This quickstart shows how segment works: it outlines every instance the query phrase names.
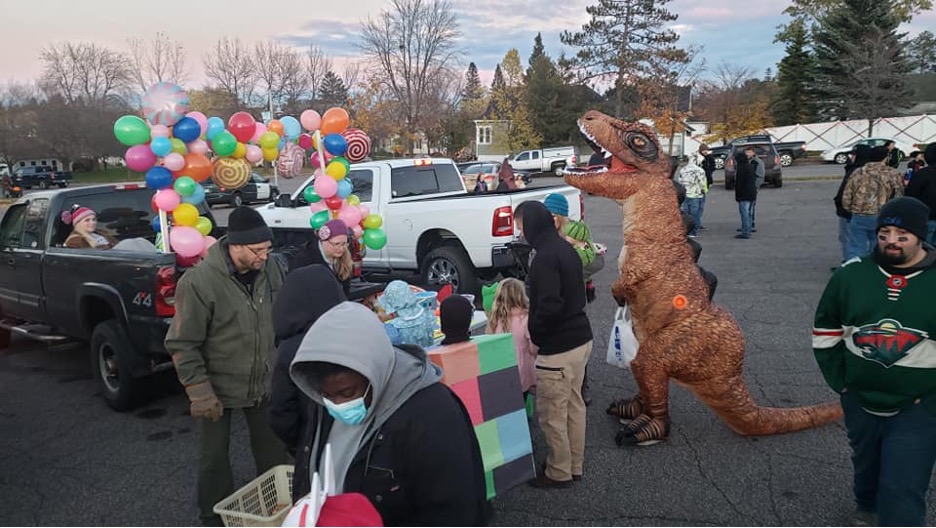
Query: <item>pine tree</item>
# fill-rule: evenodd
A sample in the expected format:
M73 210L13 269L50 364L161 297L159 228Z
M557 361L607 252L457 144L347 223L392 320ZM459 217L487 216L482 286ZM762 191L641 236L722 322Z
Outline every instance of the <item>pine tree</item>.
M348 101L348 91L341 78L336 75L333 71L328 70L323 78L320 90L320 101L323 108L327 108L337 106L345 106Z
M909 42L908 49L909 58L914 72L921 74L930 73L936 73L936 39L931 31L922 31L919 35Z
M773 108L774 121L780 126L802 123L810 123L816 119L815 98L811 89L815 73L815 59L808 49L808 35L804 25L800 23L790 27L786 48L786 55L780 62L778 66L777 87L778 87L777 100Z
M500 64L497 64L494 73L490 90L491 101L490 102L490 113L492 118L497 119L502 119L505 117L499 117L505 115L507 108L499 108L499 105L503 105L502 101L506 100L507 94L507 89L502 70Z
M466 100L474 100L481 99L484 95L484 89L482 85L476 64L472 61L468 67L465 76L466 82L462 92L462 98Z
M911 93L905 80L910 66L903 52L905 34L896 32L901 18L893 0L842 0L842 4L819 19L819 28L815 35L816 79L820 97L820 113L827 118L861 118L869 120L869 135L873 134L873 122L877 118L893 115L898 109L907 107Z
M534 39L534 46L528 62L530 68L532 68L537 59L542 56L546 55L545 50L542 39L541 33L537 33L536 37Z

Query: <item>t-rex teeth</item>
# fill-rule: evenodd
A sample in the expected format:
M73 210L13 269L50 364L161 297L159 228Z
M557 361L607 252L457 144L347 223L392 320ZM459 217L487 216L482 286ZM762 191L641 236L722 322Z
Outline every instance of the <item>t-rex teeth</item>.
M612 153L608 151L604 151L604 158L607 159L611 158L612 157Z

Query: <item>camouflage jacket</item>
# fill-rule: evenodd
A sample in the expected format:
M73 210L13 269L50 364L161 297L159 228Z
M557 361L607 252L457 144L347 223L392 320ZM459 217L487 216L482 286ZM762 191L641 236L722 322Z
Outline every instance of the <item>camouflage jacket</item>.
M903 189L902 176L898 171L879 162L870 162L855 171L850 177L843 192L842 203L843 207L852 214L865 215L877 215L881 207L890 199L903 195Z

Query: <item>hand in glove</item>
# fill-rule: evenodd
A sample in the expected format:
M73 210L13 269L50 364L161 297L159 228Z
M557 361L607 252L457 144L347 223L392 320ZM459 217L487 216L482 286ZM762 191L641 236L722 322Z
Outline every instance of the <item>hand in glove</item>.
M185 389L190 401L190 413L192 417L202 419L209 419L215 422L219 421L223 414L223 407L220 401L215 394L209 381L205 382L185 387Z

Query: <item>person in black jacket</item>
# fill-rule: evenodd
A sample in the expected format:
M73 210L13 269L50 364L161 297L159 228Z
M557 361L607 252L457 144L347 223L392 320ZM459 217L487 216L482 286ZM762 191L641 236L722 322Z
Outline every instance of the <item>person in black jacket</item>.
M707 189L711 189L713 185L713 174L716 169L716 161L709 146L705 144L701 144L698 151L701 158L700 166L704 169L707 185ZM708 192L706 192L703 196L701 204L702 206L699 213L699 218L702 218L704 214L704 209ZM696 229L701 230L707 229L704 226L700 225Z
M531 486L542 488L566 488L583 475L586 420L586 409L581 390L587 364L592 348L592 330L585 311L586 297L581 260L571 245L561 238L553 222L552 215L542 202L527 202L523 204L520 222L525 237L535 250L528 278L530 302L528 327L532 341L540 348L535 364L537 388L537 411L539 424L545 435L548 448L546 471L530 482Z
M329 267L339 281L346 296L350 295L350 283L353 272L353 264L350 245L354 241L351 239L352 233L344 222L338 219L332 219L316 231L316 238L302 246L289 248L282 252L286 262L287 271L314 264L320 264Z
M753 205L757 197L757 181L756 166L751 158L755 158L755 152L753 147L749 147L735 155L736 170L735 198L739 205L739 211L741 219L741 232L734 237L738 239L747 239L751 237L753 219L752 214Z
M322 265L313 264L296 269L289 273L273 305L273 325L278 344L276 360L273 371L270 416L270 425L274 432L284 443L295 460L295 469L293 477L293 501L310 492L309 450L299 442L306 434L315 403L302 394L290 377L289 370L298 348L307 331L324 313L346 300L346 296L331 270Z
M361 493L369 499L381 515L385 526L472 526L484 524L486 487L479 445L467 411L457 396L441 382L442 370L432 363L422 347L407 345L393 347L377 315L360 304L345 301L320 317L301 341L290 370L291 377L299 388L316 403L313 424L303 442L312 453L309 471L318 471L326 443L331 445L336 493Z
M871 147L865 144L859 144L854 147L852 151L848 153L849 162L845 167L845 173L835 196L833 199L836 209L836 213L839 219L839 229L838 238L841 248L841 262L844 263L847 259L849 243L849 224L851 217L851 213L843 207L842 200L844 190L851 175L854 171L863 166L870 161Z
M930 143L924 151L924 159L926 162L926 166L915 171L910 181L905 188L905 195L919 199L930 208L930 216L927 225L928 230L927 237L929 243L933 245L936 240L936 143Z

